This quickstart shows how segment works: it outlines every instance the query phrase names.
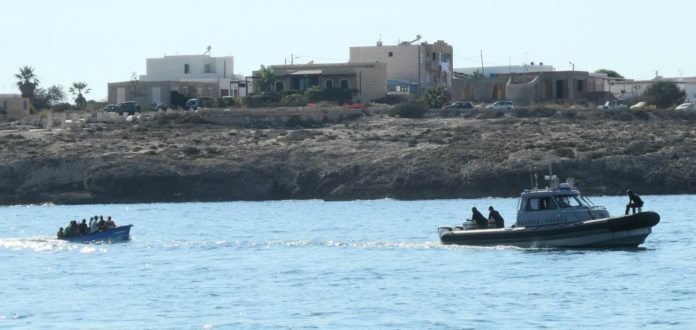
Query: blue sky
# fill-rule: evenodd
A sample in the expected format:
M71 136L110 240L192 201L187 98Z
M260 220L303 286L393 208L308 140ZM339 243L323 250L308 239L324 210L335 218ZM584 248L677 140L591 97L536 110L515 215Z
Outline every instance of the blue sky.
M108 82L129 80L133 72L145 74L145 58L203 53L208 45L212 46L212 56L235 56L235 73L248 75L261 65L281 64L292 54L300 55L296 62L344 62L348 60L350 46L374 45L380 36L385 45L410 40L420 33L425 41L443 40L454 46L454 67L479 66L481 50L486 65L507 65L533 61L553 65L559 70L570 69L572 61L576 70L593 71L600 68L614 69L628 78L651 79L657 70L662 77L696 76L696 43L692 16L696 11L696 2L688 1L605 0L565 1L535 0L441 1L382 0L320 1L316 0L188 1L131 0L111 1L75 0L12 0L3 2L0 19L0 93L18 93L14 76L22 65L33 65L43 87L58 84L67 89L74 81L86 81L92 90L87 99L101 100L106 98Z

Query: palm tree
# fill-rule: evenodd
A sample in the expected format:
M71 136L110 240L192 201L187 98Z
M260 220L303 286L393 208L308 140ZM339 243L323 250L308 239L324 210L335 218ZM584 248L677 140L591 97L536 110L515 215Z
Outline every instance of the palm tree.
M17 85L21 91L22 97L33 99L35 95L35 91L38 85L39 85L39 81L34 71L33 67L27 65L20 68L20 73L14 75L18 80Z
M435 86L427 89L423 96L425 100L431 108L439 108L446 104L446 103L450 101L451 97L449 92L446 87L442 86Z
M259 81L261 89L261 91L270 92L271 90L271 86L272 82L274 79L274 74L272 69L262 66L261 67L259 71Z
M91 90L92 89L87 88L87 83L82 81L80 82L74 82L70 88L69 87L69 92L75 96L76 96L75 101L76 106L80 108L82 108L86 102L86 100L83 95L82 93L88 94Z

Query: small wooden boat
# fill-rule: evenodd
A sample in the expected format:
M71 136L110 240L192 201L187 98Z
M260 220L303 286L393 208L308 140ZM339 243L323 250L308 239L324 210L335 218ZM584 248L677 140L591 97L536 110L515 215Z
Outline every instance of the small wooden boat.
M115 242L128 241L130 238L129 234L130 230L133 225L128 225L120 226L115 228L103 231L100 231L84 235L66 237L60 239L72 242L81 242L85 243L90 242L104 242L108 243Z

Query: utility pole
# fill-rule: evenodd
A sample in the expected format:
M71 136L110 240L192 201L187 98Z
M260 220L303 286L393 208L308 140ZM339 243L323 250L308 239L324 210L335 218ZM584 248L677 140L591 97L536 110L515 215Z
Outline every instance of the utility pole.
M482 77L485 77L484 65L483 58L483 54L481 49L480 53L481 61L481 69Z

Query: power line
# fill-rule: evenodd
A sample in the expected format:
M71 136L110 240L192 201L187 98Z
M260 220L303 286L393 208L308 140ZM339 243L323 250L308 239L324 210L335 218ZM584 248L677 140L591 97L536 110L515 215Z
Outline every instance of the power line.
M296 54L295 54L295 55L300 57L302 58L314 60L318 60L335 61L346 61L346 59L325 58L308 55Z
M467 60L472 62L481 63L481 59L474 59L472 58L455 55L453 55L454 57ZM484 61L483 62L484 64L496 66L508 66L503 64Z

